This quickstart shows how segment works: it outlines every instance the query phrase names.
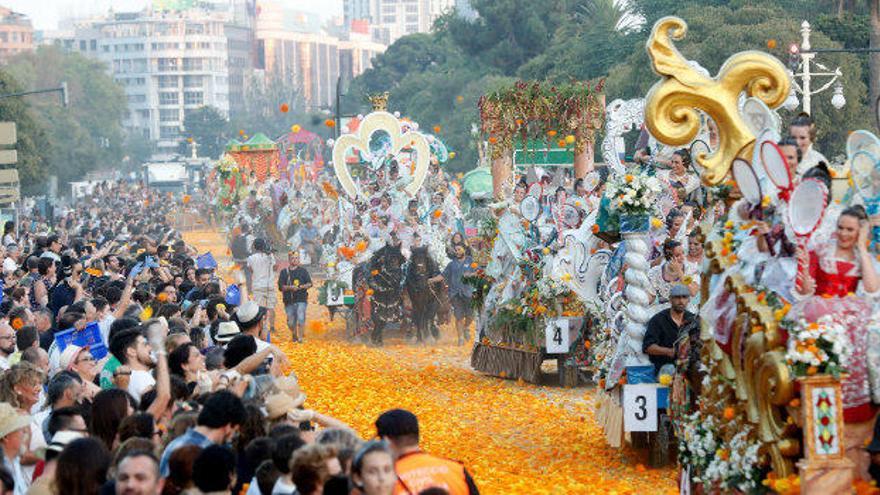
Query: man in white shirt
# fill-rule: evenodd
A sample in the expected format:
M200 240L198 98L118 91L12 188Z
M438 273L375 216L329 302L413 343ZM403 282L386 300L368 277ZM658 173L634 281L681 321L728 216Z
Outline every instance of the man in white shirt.
M15 333L12 327L7 322L0 322L0 370L8 370L10 367L9 358L15 351Z
M128 366L131 370L130 379L127 392L140 402L142 394L155 385L156 381L151 372L155 364L151 356L151 347L139 328L133 328L123 331L113 337L110 343L110 352L119 360L122 365Z
M253 296L255 301L268 315L268 329L258 334L264 340L268 340L270 331L274 329L274 309L277 302L277 290L275 282L275 273L276 261L267 242L261 238L254 240L254 253L248 257L247 264L252 277Z
M21 252L19 246L13 243L6 246L6 257L3 262L3 273L6 274L14 273L19 267L18 263Z

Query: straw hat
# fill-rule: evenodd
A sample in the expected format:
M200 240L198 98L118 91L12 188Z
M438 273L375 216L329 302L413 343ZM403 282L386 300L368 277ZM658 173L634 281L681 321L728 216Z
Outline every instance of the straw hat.
M267 397L265 401L265 406L267 413L268 420L274 420L286 415L289 411L297 409L298 405L294 399L285 393L277 393Z
M214 339L217 343L225 344L232 340L236 335L240 334L240 330L237 324L233 320L219 323L217 333Z
M18 413L10 404L4 402L0 402L0 439L15 431L26 427L30 424L31 420L30 416Z
M87 347L81 347L73 344L69 344L62 353L59 359L59 366L61 370L70 370L76 362L76 360L81 352L88 349Z
M296 407L300 406L305 402L306 397L302 392L297 380L295 376L292 375L279 378L275 381L275 385L278 390L288 396L292 399Z

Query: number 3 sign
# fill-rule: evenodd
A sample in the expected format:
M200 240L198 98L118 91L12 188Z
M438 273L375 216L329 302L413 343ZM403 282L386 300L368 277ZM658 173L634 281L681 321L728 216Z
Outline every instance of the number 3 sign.
M548 321L545 331L545 346L547 354L564 354L569 352L570 345L569 324L569 320L565 318L560 318Z
M653 385L624 385L623 390L624 431L649 432L657 431L657 388Z

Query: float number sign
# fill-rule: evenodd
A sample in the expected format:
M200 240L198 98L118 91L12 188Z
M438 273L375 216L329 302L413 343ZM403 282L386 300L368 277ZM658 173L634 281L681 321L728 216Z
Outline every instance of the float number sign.
M564 354L569 352L570 345L569 324L569 320L565 318L554 319L549 321L545 330L545 346L547 354Z
M624 431L629 432L650 432L657 431L657 388L653 385L624 385L623 390Z
M342 288L336 286L328 289L327 294L327 306L340 306L344 304L344 292Z

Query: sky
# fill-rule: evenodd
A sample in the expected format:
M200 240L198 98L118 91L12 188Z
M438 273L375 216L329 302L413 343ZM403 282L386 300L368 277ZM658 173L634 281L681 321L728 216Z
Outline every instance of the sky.
M117 11L134 11L142 9L148 4L150 0L0 0L0 5L10 8L15 11L29 15L37 30L56 29L59 21L71 13L76 13L79 17L106 12L111 7ZM342 14L342 0L275 0L306 10L318 13L325 17Z

